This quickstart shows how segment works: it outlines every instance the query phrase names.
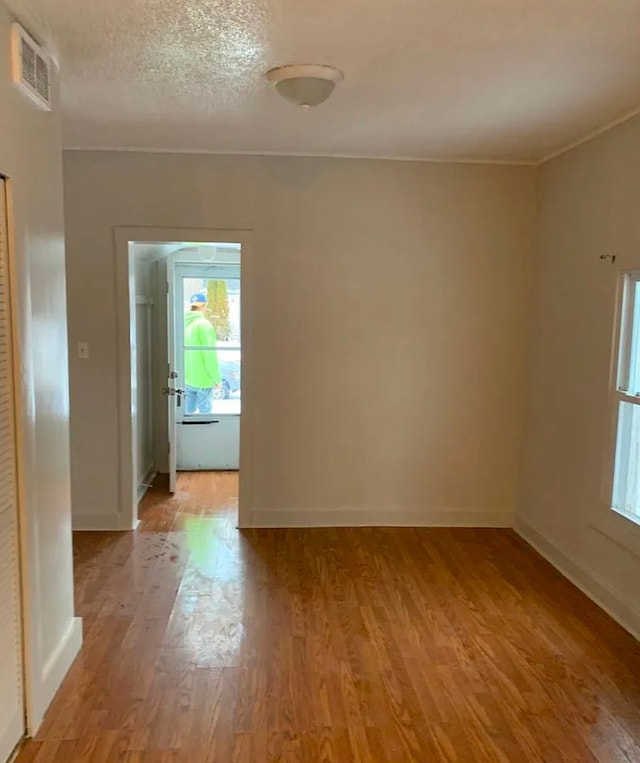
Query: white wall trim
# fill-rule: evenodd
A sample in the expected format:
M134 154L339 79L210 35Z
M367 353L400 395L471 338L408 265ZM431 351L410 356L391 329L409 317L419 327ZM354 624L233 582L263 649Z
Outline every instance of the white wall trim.
M585 135L555 150L535 163L540 166L588 142L639 115L640 115L640 106L639 106L589 132Z
M27 737L23 736L14 749L12 753L6 763L15 763L26 742L26 738Z
M257 510L250 512L250 525L240 524L240 527L265 528L344 527L468 527L511 528L513 524L513 514L489 510L434 510L404 509L391 507L387 509L362 509L351 507L344 508L307 511L294 509L272 510Z
M35 734L45 713L82 646L83 637L82 624L82 618L73 617L67 630L56 649L49 657L42 671L41 684L41 689L38 693L33 695L33 703L32 711L29 721L30 725L28 729L29 736Z
M598 605L635 638L640 640L640 612L624 602L621 596L595 577L563 552L555 545L522 519L516 519L514 530L565 577Z
M116 280L116 352L118 427L118 465L119 525L109 528L113 517L103 516L100 527L89 514L91 526L84 526L87 514L74 517L74 529L131 529L137 527L137 480L134 469L135 457L131 411L131 360L130 327L131 320L130 263L136 256L129 253L129 242L193 244L240 243L244 274L252 265L253 230L246 229L193 228L141 226L116 226L114 230L114 255ZM251 496L252 452L250 417L252 402L251 386L246 382L243 387L243 413L241 419L241 456L239 518L253 506ZM242 322L243 368L247 370L243 378L251 379L252 335L249 315L246 311L246 305L254 300L243 281Z
M121 516L117 513L108 515L102 514L75 514L73 517L73 531L117 531L130 530L132 526L123 527Z
M239 157L289 158L327 159L369 161L384 161L407 162L442 164L455 164L517 166L536 166L540 163L538 159L462 157L440 157L413 155L336 154L296 152L242 151L228 151L200 149L185 149L150 147L104 146L83 146L71 145L62 147L64 151L89 152L135 153L226 156Z
M146 494L149 488L150 488L158 473L156 466L153 463L147 470L144 478L142 483L138 484L138 504Z

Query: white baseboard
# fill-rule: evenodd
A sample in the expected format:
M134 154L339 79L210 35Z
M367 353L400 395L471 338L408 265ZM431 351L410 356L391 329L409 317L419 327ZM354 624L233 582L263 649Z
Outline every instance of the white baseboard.
M28 736L33 736L36 732L48 707L53 699L63 680L81 648L83 639L82 624L82 618L74 617L59 644L47 661L42 671L39 687L32 694L33 700L28 719Z
M7 761L7 763L15 763L23 747L26 742L26 737L23 736L19 743L17 745Z
M155 465L151 465L147 471L143 480L141 484L138 485L137 494L138 503L142 500L149 488L152 484L158 473Z
M334 509L307 511L295 510L255 510L250 512L250 524L246 527L259 528L365 527L481 527L504 528L513 527L513 516L508 513L486 510L447 510L421 511L413 509L406 510L393 508L369 510L345 507L340 509Z
M72 517L72 529L75 531L120 531L132 529L129 527L123 529L120 514L74 514Z
M634 637L640 640L640 612L623 601L620 596L594 577L585 569L574 561L540 533L521 519L516 519L514 530L542 556L554 566L557 570L605 611Z

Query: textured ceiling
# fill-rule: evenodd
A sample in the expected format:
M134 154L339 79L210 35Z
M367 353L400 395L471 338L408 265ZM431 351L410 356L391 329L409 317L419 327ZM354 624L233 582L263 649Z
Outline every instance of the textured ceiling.
M640 0L8 0L16 13L57 51L62 69L62 102L65 145L79 147L152 148L173 150L505 160L539 160L640 105ZM306 113L281 100L262 79L267 68L287 63L322 63L342 68L346 79L326 104Z

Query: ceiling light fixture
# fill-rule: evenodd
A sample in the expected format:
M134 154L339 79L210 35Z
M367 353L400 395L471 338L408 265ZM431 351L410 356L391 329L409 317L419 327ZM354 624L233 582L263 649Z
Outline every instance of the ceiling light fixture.
M294 104L306 108L316 106L327 100L332 93L336 85L342 81L343 77L342 73L333 67L322 65L289 65L271 69L266 75L267 81L271 83L282 97Z

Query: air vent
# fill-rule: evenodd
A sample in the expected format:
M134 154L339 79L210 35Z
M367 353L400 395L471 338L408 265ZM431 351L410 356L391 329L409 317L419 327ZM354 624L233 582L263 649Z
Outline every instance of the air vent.
M14 83L41 108L50 111L52 107L51 98L50 62L44 51L26 31L18 23L14 23L12 29L13 75Z

